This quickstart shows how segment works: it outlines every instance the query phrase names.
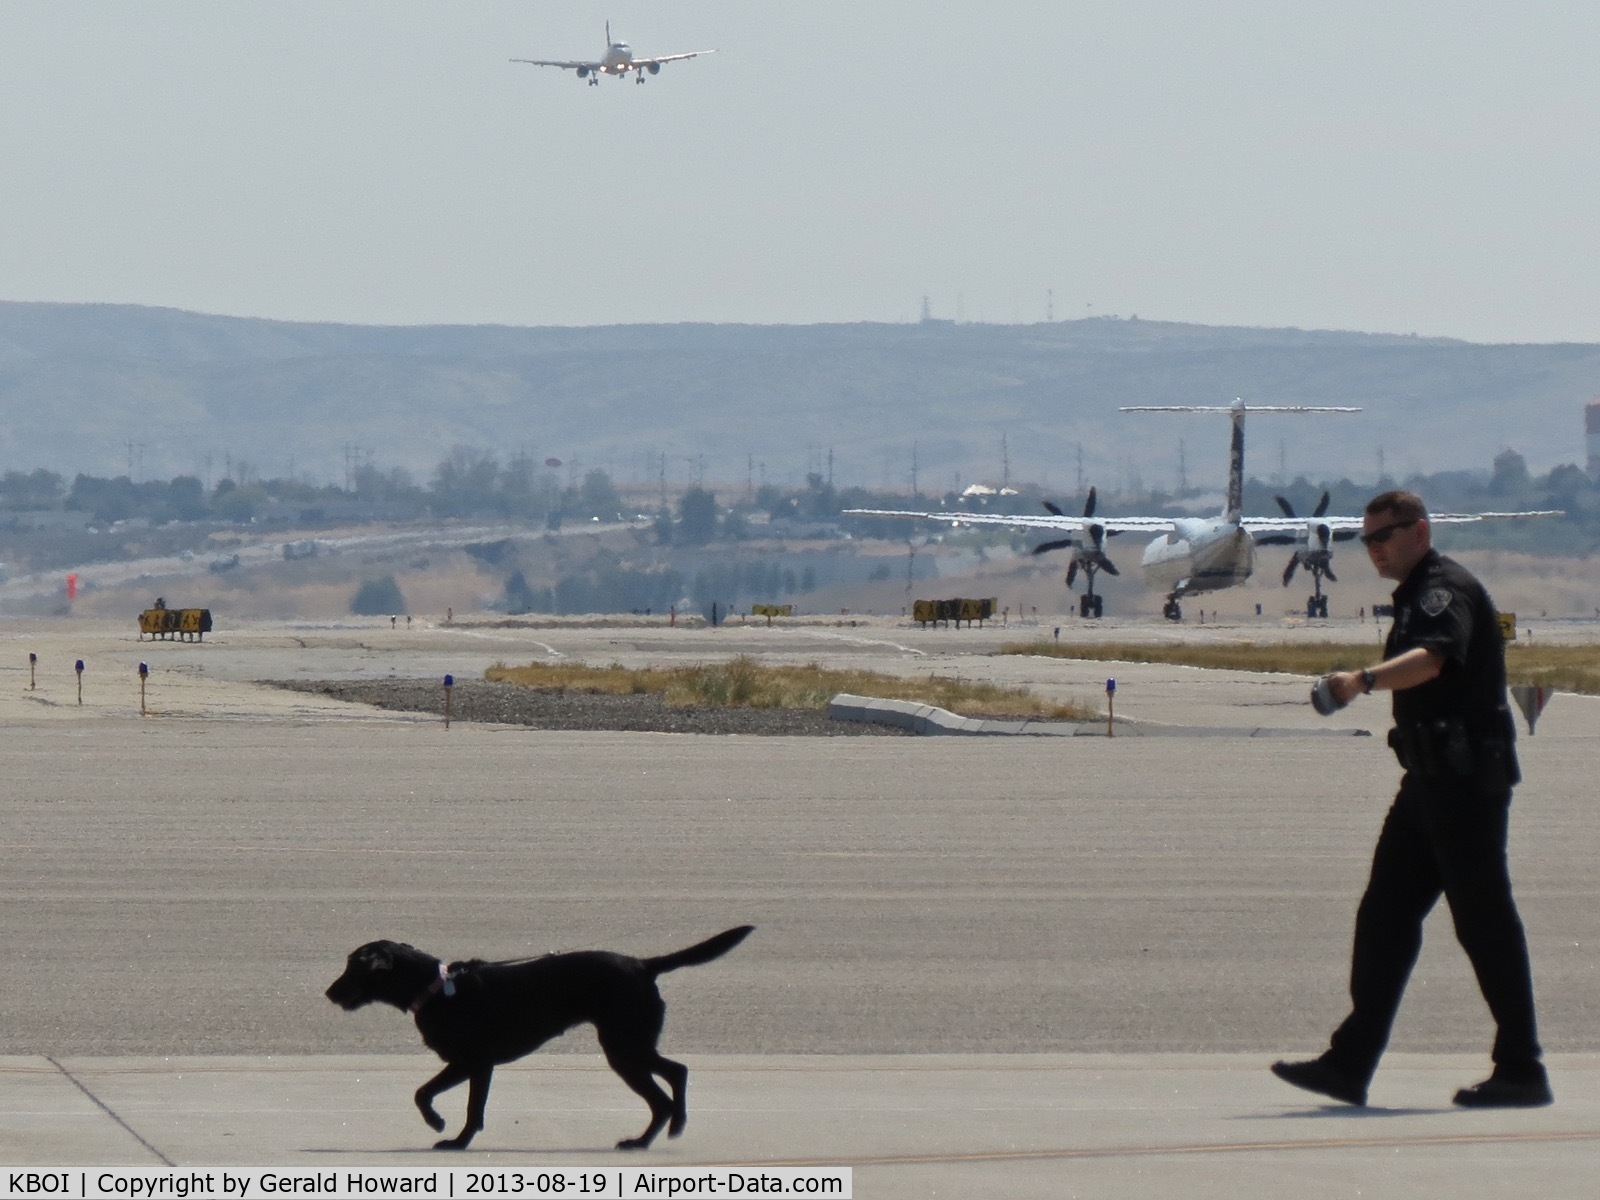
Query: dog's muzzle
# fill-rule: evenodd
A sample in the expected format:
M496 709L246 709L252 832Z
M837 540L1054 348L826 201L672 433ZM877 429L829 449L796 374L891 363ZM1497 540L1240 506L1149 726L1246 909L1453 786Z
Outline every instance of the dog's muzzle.
M347 975L342 975L325 990L325 997L346 1011L352 1011L370 1001L371 997L361 993L358 984Z

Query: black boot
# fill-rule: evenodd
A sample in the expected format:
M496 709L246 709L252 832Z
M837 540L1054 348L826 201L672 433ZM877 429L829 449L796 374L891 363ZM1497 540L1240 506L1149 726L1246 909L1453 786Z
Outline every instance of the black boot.
M1301 1062L1278 1061L1270 1068L1277 1077L1299 1088L1356 1106L1366 1106L1367 1082L1347 1074L1320 1058Z
M1551 1105L1554 1099L1545 1070L1541 1064L1534 1064L1533 1068L1524 1068L1514 1071L1503 1071L1498 1068L1489 1078L1475 1085L1457 1090L1452 1102L1458 1106L1476 1108L1537 1107Z

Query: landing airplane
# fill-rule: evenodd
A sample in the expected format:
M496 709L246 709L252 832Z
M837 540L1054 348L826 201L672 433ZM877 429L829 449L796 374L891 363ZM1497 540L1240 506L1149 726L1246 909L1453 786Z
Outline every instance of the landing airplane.
M651 75L658 74L663 63L689 59L716 51L708 50L644 58L635 58L629 44L619 41L612 41L608 21L605 25L607 48L604 58L596 61L537 60L513 59L509 61L574 70L579 79L587 79L590 86L598 85L600 75L624 77L632 70L636 75L636 83L643 84L646 70Z
M1326 516L1326 497L1310 518L1301 518L1281 499L1284 517L1250 517L1242 514L1245 413L1354 413L1360 408L1249 406L1238 399L1230 406L1139 406L1123 408L1123 412L1193 412L1230 414L1232 424L1228 489L1222 514L1198 518L1140 517L1095 518L1096 496L1091 488L1082 518L1068 515L1046 500L1049 517L952 512L939 513L872 510L846 510L859 515L910 517L943 521L954 525L995 525L1013 528L1068 531L1067 537L1035 546L1034 555L1057 549L1071 549L1067 578L1069 588L1081 567L1087 585L1078 610L1083 617L1103 616L1103 597L1094 592L1094 575L1101 570L1119 574L1104 551L1104 538L1126 532L1157 532L1142 554L1141 567L1146 586L1167 593L1162 615L1172 621L1182 620L1181 599L1236 586L1253 574L1256 544L1281 544L1297 546L1283 582L1287 585L1296 567L1303 566L1313 575L1317 591L1307 604L1307 617L1327 617L1327 598L1321 594L1321 577L1332 579L1330 542L1357 538L1363 526L1362 516ZM1485 519L1561 515L1554 511L1429 515L1433 524L1471 523Z

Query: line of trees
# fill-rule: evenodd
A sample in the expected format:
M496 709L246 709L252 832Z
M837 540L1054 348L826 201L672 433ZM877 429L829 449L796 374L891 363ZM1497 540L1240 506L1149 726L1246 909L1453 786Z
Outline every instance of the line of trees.
M310 484L296 479L253 479L247 467L208 488L197 476L181 475L169 480L133 481L129 476L103 477L79 474L69 484L63 476L42 468L26 472L10 470L0 476L0 512L68 511L84 513L103 525L139 517L157 525L179 520L244 523L265 517L316 523L319 512L342 520L363 509L397 519L495 516L559 522L566 519L616 519L623 509L622 500L605 470L589 470L581 480L563 486L555 471L522 454L502 465L493 454L457 447L439 464L427 486L417 484L403 467L384 471L368 463L352 472L350 488Z
M192 474L160 482L78 475L70 482L46 468L0 474L0 527L8 513L63 511L82 513L101 525L142 517L150 523L267 521L305 526L366 519L489 518L543 522L553 529L570 520L637 518L640 514L619 492L607 472L596 468L563 485L557 472L526 453L502 462L492 453L457 446L440 462L426 486L416 483L407 471L365 464L353 471L349 488L313 485L293 479L254 479L247 468L209 488ZM1371 484L1340 480L1318 483L1302 477L1286 485L1251 479L1245 487L1246 512L1277 514L1275 495L1286 495L1298 511L1311 512L1323 490L1332 492L1333 511L1356 512L1380 485L1414 488L1436 511L1525 508L1566 510L1566 518L1511 526L1487 523L1459 531L1452 545L1513 544L1543 553L1586 553L1600 549L1600 483L1570 463L1535 476L1519 453L1507 450L1486 470L1445 472ZM720 503L714 490L695 486L652 514L658 543L692 546L762 536L767 522L840 524L858 536L904 539L911 527L904 520L840 516L848 508L907 508L904 494L838 487L815 473L798 489L767 485L731 504ZM909 504L919 508L1039 515L1043 500L1053 499L1067 512L1081 511L1083 496L1045 495L1037 486L1020 485L1012 493L969 497L956 492L916 496ZM1180 495L1155 491L1101 502L1104 516L1120 510L1175 515L1193 510Z

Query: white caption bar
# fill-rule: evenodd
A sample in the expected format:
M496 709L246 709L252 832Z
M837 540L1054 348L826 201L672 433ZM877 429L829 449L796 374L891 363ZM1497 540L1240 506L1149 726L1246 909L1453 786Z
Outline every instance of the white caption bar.
M448 1200L519 1198L526 1200L644 1197L674 1198L685 1197L799 1196L852 1200L853 1174L850 1168L738 1167L676 1168L550 1168L496 1170L351 1168L332 1170L184 1168L78 1168L52 1171L3 1169L0 1197L65 1200L190 1200L197 1197L224 1200L273 1200L287 1196L335 1200L419 1196Z

